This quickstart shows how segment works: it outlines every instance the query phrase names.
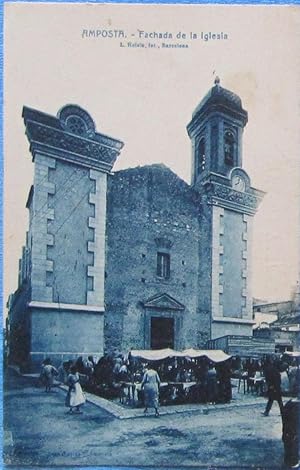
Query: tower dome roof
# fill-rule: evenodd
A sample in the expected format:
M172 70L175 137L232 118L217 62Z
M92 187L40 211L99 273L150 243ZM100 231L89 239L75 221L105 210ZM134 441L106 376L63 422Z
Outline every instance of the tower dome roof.
M219 83L220 83L219 79L215 79L215 84L208 92L204 97L196 108L193 113L193 117L201 110L203 110L203 108L207 108L211 105L223 105L232 108L236 109L238 111L246 112L242 106L242 102L239 96L231 91L220 86Z

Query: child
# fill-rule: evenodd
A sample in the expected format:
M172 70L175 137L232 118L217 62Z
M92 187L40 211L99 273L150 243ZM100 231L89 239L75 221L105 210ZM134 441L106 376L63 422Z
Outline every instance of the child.
M70 367L70 373L68 377L68 382L69 388L66 399L65 405L70 408L69 413L73 413L74 411L77 413L82 413L80 407L85 403L86 399L79 382L79 375L75 366Z

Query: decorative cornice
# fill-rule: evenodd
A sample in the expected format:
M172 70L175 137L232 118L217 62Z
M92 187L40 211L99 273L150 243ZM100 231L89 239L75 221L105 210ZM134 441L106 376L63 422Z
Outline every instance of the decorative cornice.
M156 296L152 297L143 303L143 306L147 308L161 309L178 310L184 310L185 306L178 301L173 298L169 295L165 293L164 294L154 295Z
M95 132L94 122L87 112L81 108L75 105L67 105L58 114L57 118L26 107L23 110L23 115L26 127L26 134L30 143L30 148L34 159L37 153L41 153L87 167L107 171L111 170L123 146L123 142Z
M244 192L234 190L230 185L221 184L210 180L209 182L205 182L202 187L203 194L207 195L207 202L210 204L221 206L221 207L234 210L238 212L245 213L249 215L254 215L265 193L250 187L248 191Z

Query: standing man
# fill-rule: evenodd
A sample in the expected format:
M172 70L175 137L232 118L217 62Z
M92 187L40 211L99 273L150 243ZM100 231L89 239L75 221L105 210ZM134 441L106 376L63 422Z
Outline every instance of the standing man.
M271 361L268 357L265 366L264 371L267 387L267 394L268 400L265 411L262 413L264 416L268 416L274 401L277 401L280 409L281 417L283 414L283 406L281 388L281 377L279 369L276 364Z

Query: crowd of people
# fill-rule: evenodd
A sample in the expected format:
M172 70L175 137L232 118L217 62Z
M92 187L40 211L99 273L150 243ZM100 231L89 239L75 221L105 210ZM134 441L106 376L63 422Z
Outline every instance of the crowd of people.
M264 391L267 401L263 416L268 417L275 400L278 404L283 424L283 432L282 437L285 449L285 462L290 466L298 462L300 401L300 374L299 361L295 359L288 360L284 357L273 357L267 356L259 360L255 359L242 359L235 357L221 363L215 364L204 358L190 360L171 358L167 360L153 362L149 364L132 357L130 353L126 356L118 355L105 355L97 361L91 356L84 358L80 357L75 361L70 360L64 362L57 368L52 365L48 357L43 363L40 378L44 385L46 392L50 392L55 380L68 386L65 404L69 409L68 413L81 413L81 407L86 401L84 392L82 388L92 391L97 391L104 396L107 392L109 397L119 396L121 401L129 396L124 395L124 387L129 385L140 384L138 397L146 415L149 408L154 408L155 416L159 418L159 403L167 404L170 400L174 403L194 402L209 403L229 402L232 398L231 377L241 377L245 373L247 381L258 376L263 377L265 386ZM284 405L282 397L285 389L284 382L288 382L289 394L295 397Z
M160 402L164 404L172 404L189 402L209 403L228 402L232 399L231 382L231 365L229 360L219 364L214 364L204 358L189 360L171 358L167 360L155 361L148 364L134 357L130 353L125 356L120 354L114 355L105 355L97 361L91 356L87 358L80 357L75 361L65 361L56 369L47 358L44 362L41 376L47 385L47 390L52 386L54 378L59 382L70 386L71 369L76 372L84 389L107 398L119 398L122 403L133 403L137 406L142 406L145 400L147 386L145 381L146 373L150 370L154 370L160 382ZM130 384L140 384L136 392L137 398L135 402L130 395ZM188 382L189 386L185 386Z
M270 363L274 366L279 375L281 393L297 396L300 382L300 371L298 362L292 359L289 364L283 359L277 357L273 358L265 357L259 360L249 358L243 359L235 357L220 363L213 363L204 357L192 359L184 358L170 358L159 361L154 361L147 364L142 360L129 354L124 355L120 354L106 354L96 361L92 355L86 358L80 357L75 360L64 361L57 369L52 365L50 360L46 359L43 364L42 375L45 382L46 391L50 390L54 379L69 386L74 374L78 374L78 382L86 390L107 398L119 398L122 403L134 403L130 394L130 384L142 384L145 373L148 369L155 370L161 383L160 392L160 400L161 404L192 403L228 403L232 398L232 377L243 377L247 384L247 392L256 382L264 386L259 389L260 394L266 394L270 375L274 379L275 375L270 373ZM136 393L137 399L134 404L142 406L145 394L144 387L138 387ZM73 388L78 388L73 384Z
M268 380L267 379L269 369L271 364L273 365L280 375L280 386L282 394L286 395L297 396L299 392L300 380L300 374L299 361L295 358L290 358L284 355L280 356L275 356L268 355L259 359L247 358L243 360L239 358L235 358L233 362L234 364L233 370L237 371L237 376L245 374L247 385L247 392L249 392L255 383L256 379L260 384L259 379L264 379L265 386L259 390L263 395L267 389L266 385Z
M42 375L45 382L47 391L52 387L54 376L59 382L67 384L71 367L75 367L80 377L81 384L90 389L94 388L103 393L111 393L112 397L117 396L121 383L141 383L146 369L148 365L156 370L162 382L172 384L187 383L194 383L195 387L191 392L193 396L201 402L231 401L231 377L244 377L247 383L247 391L249 391L255 379L263 378L266 384L269 365L273 364L279 372L282 392L286 392L292 395L298 395L300 383L300 374L299 361L292 359L288 362L283 358L266 356L261 359L241 358L235 357L220 363L214 363L203 357L194 359L182 358L168 358L163 360L150 362L146 364L144 360L131 356L130 351L128 355L116 354L106 354L97 360L92 356L80 357L75 360L64 361L56 370L48 357L43 363ZM266 392L266 387L261 391Z

